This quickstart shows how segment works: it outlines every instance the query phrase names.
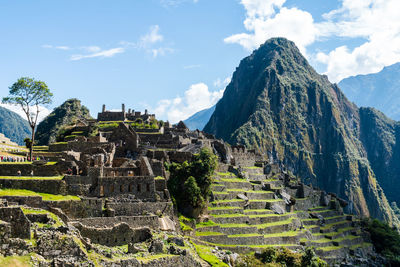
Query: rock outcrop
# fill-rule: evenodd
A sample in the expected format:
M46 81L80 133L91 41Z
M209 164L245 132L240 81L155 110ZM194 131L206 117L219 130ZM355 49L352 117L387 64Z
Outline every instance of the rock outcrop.
M91 117L89 111L85 106L81 105L80 100L76 99L69 99L60 106L54 109L43 121L39 123L36 133L36 139L39 145L47 145L56 141L56 137L58 133L62 127L70 125L71 123L75 123L78 119L90 119Z

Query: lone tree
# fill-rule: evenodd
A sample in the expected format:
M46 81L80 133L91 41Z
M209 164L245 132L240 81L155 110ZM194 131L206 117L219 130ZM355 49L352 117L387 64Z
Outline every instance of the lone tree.
M35 139L35 131L38 117L39 113L39 105L46 105L51 103L53 94L50 91L46 84L42 81L38 81L32 78L26 77L22 77L9 88L9 96L3 98L1 103L6 103L10 104L19 105L23 110L26 115L29 124L31 128L32 134L30 150L30 160L32 161L33 146Z

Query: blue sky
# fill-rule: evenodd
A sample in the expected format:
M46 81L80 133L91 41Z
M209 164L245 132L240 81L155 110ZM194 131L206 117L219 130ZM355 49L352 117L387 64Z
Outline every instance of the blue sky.
M396 14L386 16L377 23L377 16L387 13L398 5L395 0L379 1L367 0L339 1L301 0L128 0L122 1L88 0L30 1L1 0L0 5L0 96L6 96L10 85L22 76L28 76L45 81L56 96L50 109L73 97L81 100L95 116L104 102L109 109L119 109L121 102L136 110L148 109L163 119L168 119L174 122L212 105L222 96L223 90L240 60L270 37L283 36L295 41L314 67L320 72L325 73L335 82L350 75L380 71L381 67L400 61L400 52L397 48L400 29ZM389 41L394 44L383 48L384 52L371 54L377 46ZM390 22L395 26L385 27Z

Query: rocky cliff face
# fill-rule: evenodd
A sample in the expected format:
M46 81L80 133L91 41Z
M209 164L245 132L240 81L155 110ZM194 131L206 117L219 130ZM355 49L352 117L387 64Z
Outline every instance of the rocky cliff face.
M56 137L59 130L64 126L69 125L75 121L80 118L90 119L91 117L89 111L85 106L81 105L81 101L77 99L69 99L60 106L56 108L38 125L36 133L36 139L39 145L46 145L56 141Z
M367 150L361 139L366 133L360 117L365 118L357 107L348 100L337 86L330 83L326 76L320 75L311 67L293 43L283 38L275 38L269 40L251 55L242 60L224 94L204 130L233 144L240 143L258 150L272 160L280 162L288 169L299 176L307 183L311 183L328 191L336 193L350 201L349 210L359 214L377 217L392 223L399 224L369 163Z

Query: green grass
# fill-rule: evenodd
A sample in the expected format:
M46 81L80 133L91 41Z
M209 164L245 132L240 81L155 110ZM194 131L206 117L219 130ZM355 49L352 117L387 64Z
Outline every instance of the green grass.
M342 228L335 232L326 233L322 234L326 236L332 237L339 234L343 233L343 232L355 229L354 227L344 227L346 228Z
M320 239L311 241L314 243L322 244L323 243L328 243L332 241L331 239L323 238Z
M242 202L245 200L239 199L232 199L230 200L217 200L210 203L213 204L224 203L237 202Z
M190 223L194 221L194 219L191 219L184 216L180 214L179 216L179 220L180 226L182 231L193 231L193 228L186 224L189 223Z
M223 262L217 257L212 253L212 247L201 245L196 244L191 241L192 245L194 246L199 257L208 263L213 267L228 267L228 265Z
M52 218L55 222L51 227L58 228L56 227L64 226L64 224L62 220L59 217L52 213L46 210L38 209L34 209L22 207L22 210L24 214L48 214L48 216ZM39 227L42 226L46 225L38 223Z
M230 218L243 217L247 217L246 215L242 214L221 214L217 215L211 215L215 218Z
M34 162L27 161L25 162L0 162L0 164L7 165L30 165ZM48 162L45 165L45 166L49 166L57 164L57 162Z
M225 192L214 191L213 194L216 195L229 195L227 194L229 193Z
M232 176L236 177L236 175L234 173L228 172L223 173L225 172L216 172L217 175L222 176Z
M262 235L254 233L250 233L252 234L242 234L228 235L229 238L242 237L262 237Z
M219 225L217 224L211 220L210 220L206 222L203 222L196 224L196 228L200 228L210 226L215 226Z
M236 192L251 193L262 193L273 194L275 193L271 191L259 190L251 190L235 189L227 189L228 192Z
M248 183L248 181L244 179L236 178L219 178L220 181L225 182L241 183Z
M241 224L229 223L227 224L216 224L218 225L222 228L246 228L253 227L253 226L246 224Z
M41 196L44 202L45 201L67 201L69 200L80 201L80 198L76 196L66 195L67 196L60 195L56 195L44 193L40 193L32 191L20 189L0 189L0 196Z
M33 163L28 161L27 161L25 162L0 162L0 164L5 165L29 165Z
M261 229L273 226L282 225L290 224L292 221L292 219L288 219L286 220L280 221L268 223L263 224L255 225L258 229Z
M244 167L244 169L262 169L262 167L252 166L248 167Z
M245 209L244 212L245 213L255 212L259 213L264 212L273 212L269 209Z
M165 180L165 178L161 176L158 176L153 179L157 180Z
M249 202L279 202L284 200L281 199L251 199L253 200L249 200Z
M265 214L253 215L249 215L249 218L257 218L272 217L283 217L287 216L294 215L294 213L286 213L284 214Z
M225 207L208 207L209 212L210 211L221 210L227 210L242 209L239 207L235 207L227 206Z
M218 232L214 232L209 231L205 232L196 232L196 236L212 236L225 235L223 234Z
M349 222L347 221L340 221L338 222L333 223L329 224L328 224L322 227L320 227L321 230L325 230L329 229L334 226L342 224L346 222Z
M342 246L328 246L326 247L322 247L318 248L318 250L327 251L329 251L341 249L344 247Z
M359 237L360 236L349 235L344 237L343 237L332 240L332 241L339 242L346 240L353 240Z
M273 237L292 237L296 236L301 232L299 231L285 231L287 232L282 232L278 233L268 234L264 235L264 238Z
M8 256L6 257L0 256L0 266L5 267L27 267L32 266L31 259L31 254L24 256Z
M156 255L151 255L143 257L137 257L135 258L143 263L147 263L152 261L155 260L163 258L176 257L177 257L177 255L165 254L160 254Z
M262 248L260 249L266 248L270 248L289 247L293 246L297 247L300 245L294 244L278 244L260 245L232 245L220 244L212 243L204 241L201 241L201 242L211 246L217 246L221 248L229 249L233 247L243 247L258 248Z
M52 176L48 177L30 176L0 176L0 179L7 179L24 180L61 180L65 177L63 176Z

